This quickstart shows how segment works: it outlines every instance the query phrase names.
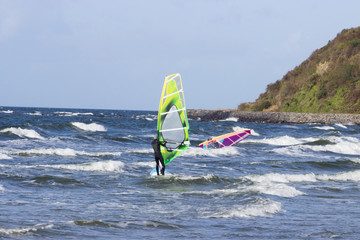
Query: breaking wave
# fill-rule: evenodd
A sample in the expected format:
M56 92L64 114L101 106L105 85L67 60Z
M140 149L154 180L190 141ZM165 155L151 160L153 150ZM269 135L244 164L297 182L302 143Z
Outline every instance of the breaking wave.
M105 127L99 124L93 123L88 124L79 122L72 122L71 124L77 128L84 131L95 132L99 131L103 132L107 131Z
M263 217L268 217L272 215L282 211L282 203L278 202L268 199L258 198L244 205L236 205L229 208L222 208L218 209L214 214L205 214L204 218L240 218Z
M0 111L0 112L8 114L12 114L14 112L11 110L3 110L5 111Z
M318 140L315 138L310 137L308 138L301 138L299 139L285 135L286 136L282 136L273 138L266 138L258 140L252 140L250 139L246 141L250 142L259 143L271 145L280 146L287 146L301 144L309 142L312 142Z
M89 171L110 172L123 172L125 164L124 163L120 161L115 161L109 160L107 161L103 161L87 163L77 164L69 164L49 165L40 165L43 167L47 167L65 169L69 170L82 171Z
M335 128L331 126L315 126L311 128L314 128L312 129L326 130L335 130Z
M21 151L14 152L11 154L20 155L54 155L71 157L80 156L100 157L103 156L119 156L123 153L119 152L93 152L93 153L82 151L78 151L68 148L55 148L53 149L33 149Z
M52 228L55 226L52 224L38 224L33 227L24 227L11 229L5 228L0 228L0 234L4 235L18 235L25 234L29 232L35 232L39 230Z
M182 156L191 157L207 156L210 157L229 156L237 156L241 155L240 151L235 147L227 147L215 149L208 149L208 150L196 147L189 147L187 150L182 153Z
M8 160L13 158L3 153L0 153L0 159Z
M231 128L234 130L232 131L237 131L246 130L250 128L244 128L236 126L236 127ZM251 129L251 135L256 136L260 136L260 134L256 132L254 131L256 130Z
M246 178L254 182L277 182L281 183L302 182L306 182L329 181L349 181L360 182L360 170L353 170L355 171L344 172L333 174L321 174L317 175L313 173L303 174L294 174L296 175L287 174L271 173L263 175L257 175L247 176Z
M23 138L41 139L44 139L41 135L34 130L28 129L23 129L19 127L18 128L14 127L9 127L11 128L6 128L0 131L0 133L8 133L16 135Z
M218 120L221 122L228 121L233 122L237 122L238 120L238 118L234 117L229 117L229 118L222 120Z
M69 117L73 116L77 116L81 115L86 116L93 116L94 114L90 112L86 113L74 112L63 112L59 111L61 112L54 112L54 115L61 116L69 116Z
M289 155L306 156L309 154L309 150L316 152L330 152L339 154L354 155L360 155L360 142L357 138L351 137L337 137L332 136L328 137L325 137L321 139L311 138L297 139L289 137L288 147L285 148L275 149L272 151L282 154ZM284 141L287 140L283 137L279 137L283 140L277 142L277 144L283 142L282 146L286 146ZM289 146L293 144L295 146Z

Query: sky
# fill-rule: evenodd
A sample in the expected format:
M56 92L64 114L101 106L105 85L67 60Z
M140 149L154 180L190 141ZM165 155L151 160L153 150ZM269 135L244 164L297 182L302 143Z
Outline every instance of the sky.
M281 79L288 72L308 58L313 51L324 46L344 29L360 26L360 0L304 0L298 1L282 0L121 0L0 0L0 106L78 108L129 110L158 110L161 92L165 76L175 73L181 73L187 109L235 109L241 103L255 101L259 95L266 90L267 85Z

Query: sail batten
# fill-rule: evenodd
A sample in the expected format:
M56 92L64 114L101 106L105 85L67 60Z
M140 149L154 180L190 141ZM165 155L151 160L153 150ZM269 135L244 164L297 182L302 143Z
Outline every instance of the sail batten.
M178 112L186 110L185 108L181 108L183 109L179 109L167 112L161 113L161 115L163 115L173 112Z

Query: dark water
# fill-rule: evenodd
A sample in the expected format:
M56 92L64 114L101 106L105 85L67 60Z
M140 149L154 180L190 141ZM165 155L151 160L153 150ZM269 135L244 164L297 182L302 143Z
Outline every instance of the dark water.
M156 112L60 109L12 108L3 107L0 111L0 238L9 239L260 239L360 239L360 126L241 123L230 120L221 122L201 122L190 120L190 135L192 146L179 157L166 166L171 175L153 178L149 173L155 165L150 144L156 128ZM211 150L204 150L194 147L205 139L243 128L253 128L253 135L234 147Z

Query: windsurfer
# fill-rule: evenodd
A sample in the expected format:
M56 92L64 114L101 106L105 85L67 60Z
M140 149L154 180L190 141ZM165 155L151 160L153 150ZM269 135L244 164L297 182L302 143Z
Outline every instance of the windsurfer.
M154 151L154 155L156 163L156 167L157 175L159 175L159 161L160 161L162 166L161 170L161 174L164 175L165 169L164 159L163 158L160 149L160 145L165 146L166 142L163 142L159 141L157 136L156 135L154 139L151 143Z

